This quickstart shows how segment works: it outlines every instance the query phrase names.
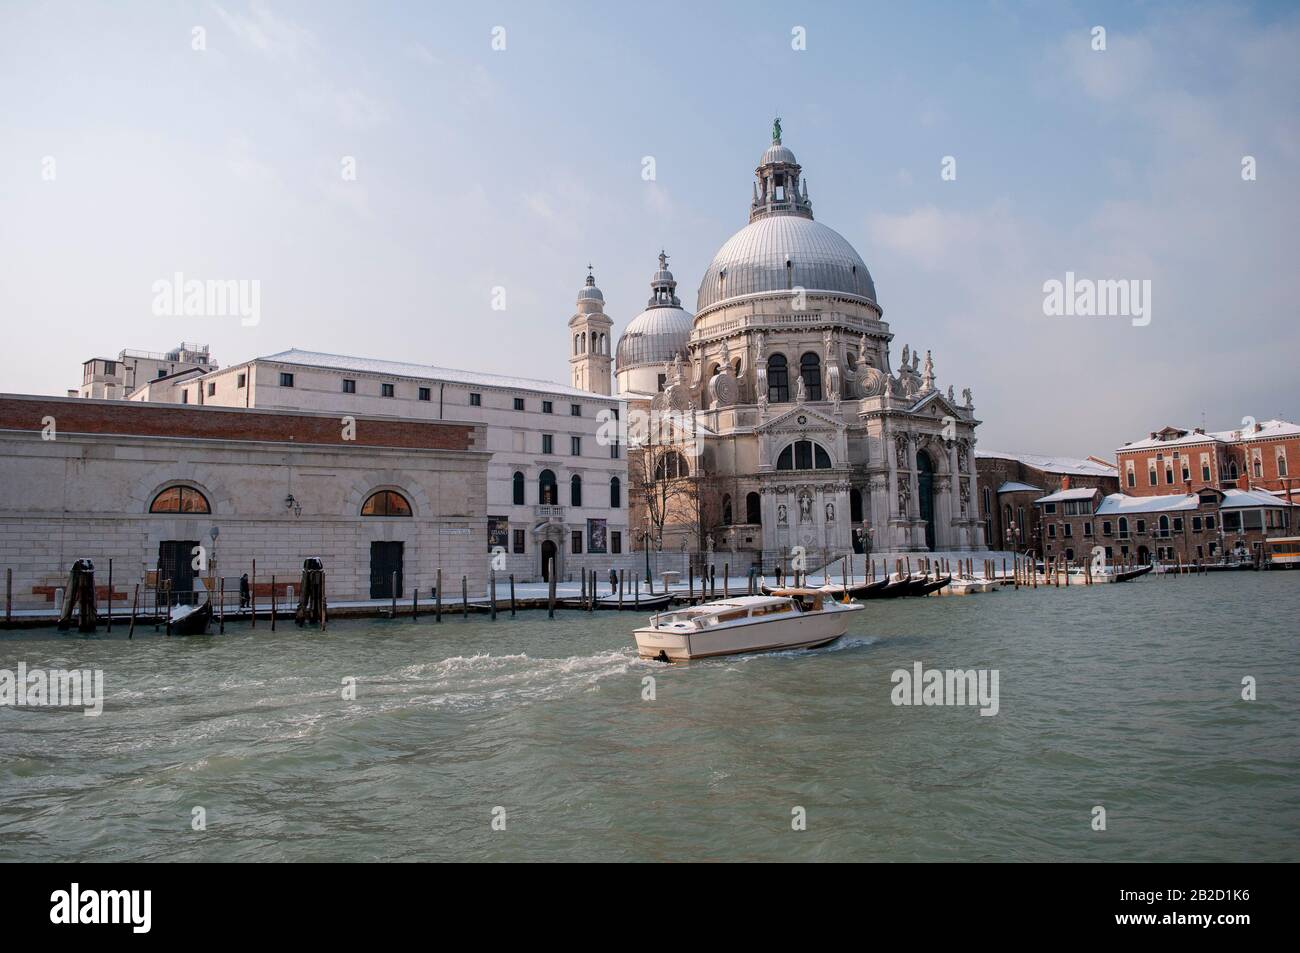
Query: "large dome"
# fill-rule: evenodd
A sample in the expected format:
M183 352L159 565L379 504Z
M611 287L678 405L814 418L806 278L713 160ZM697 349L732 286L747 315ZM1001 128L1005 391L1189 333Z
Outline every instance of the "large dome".
M733 235L716 254L701 282L697 303L697 314L722 301L747 295L783 291L799 286L810 293L827 292L851 295L876 303L876 289L866 265L848 241L836 232L810 218L788 214L776 214L760 218Z

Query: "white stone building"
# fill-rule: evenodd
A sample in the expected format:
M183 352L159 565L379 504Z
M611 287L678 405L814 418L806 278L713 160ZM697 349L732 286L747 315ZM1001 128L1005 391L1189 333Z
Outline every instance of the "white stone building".
M930 353L903 348L899 369L893 370L889 348L893 337L865 262L842 236L814 219L802 168L781 140L779 122L755 172L748 224L724 243L704 273L693 319L681 310L662 258L651 306L630 325L619 342L616 372L622 394L638 409L691 415L701 437L698 458L684 463L701 479L703 525L675 528L693 546L743 553L767 566L799 545L825 559L870 547L876 552L971 551L986 548L975 502L979 494L973 452L977 423L970 391L939 390Z
M83 381L80 388L69 390L68 395L102 399L123 399L147 391L149 385L165 381L173 385L178 380L215 370L219 366L211 359L208 345L182 343L170 352L148 352L124 348L116 358L93 358L83 362ZM134 399L151 399L148 396L134 396ZM168 400L167 397L156 397L152 399Z

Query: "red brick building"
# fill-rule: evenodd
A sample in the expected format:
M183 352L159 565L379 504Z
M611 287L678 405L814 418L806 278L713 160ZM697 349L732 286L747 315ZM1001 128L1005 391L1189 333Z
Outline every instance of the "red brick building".
M1103 495L1119 492L1119 479L1113 464L1095 457L1075 458L1042 455L975 451L980 492L979 511L989 549L1023 551L1032 548L1038 550L1040 509L1035 506L1035 501L1047 494L1064 489L1094 487Z
M1300 459L1300 426L1280 419L1253 423L1238 430L1210 432L1197 428L1189 430L1170 426L1149 434L1148 438L1124 444L1116 453L1122 492L1134 496L1152 496L1194 492L1206 487L1217 489L1262 490L1300 502L1300 482L1295 475Z

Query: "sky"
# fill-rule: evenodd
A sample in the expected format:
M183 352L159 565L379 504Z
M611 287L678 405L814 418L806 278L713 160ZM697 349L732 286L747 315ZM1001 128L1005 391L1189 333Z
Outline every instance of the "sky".
M658 251L666 249L688 311L713 253L746 222L753 171L777 114L803 169L817 219L847 237L869 266L892 333L894 366L904 345L932 351L939 385L974 391L980 449L1102 456L1167 424L1231 429L1245 417L1300 419L1297 238L1300 203L1300 7L1285 4L1095 3L411 3L6 3L0 14L0 391L57 394L79 385L81 361L131 348L162 352L183 341L207 343L223 366L291 347L568 381L567 323L590 262L618 333L645 305ZM1150 281L1150 318L1044 314L1044 284L1070 273L1089 279ZM259 321L158 313L155 283L173 277L259 282Z

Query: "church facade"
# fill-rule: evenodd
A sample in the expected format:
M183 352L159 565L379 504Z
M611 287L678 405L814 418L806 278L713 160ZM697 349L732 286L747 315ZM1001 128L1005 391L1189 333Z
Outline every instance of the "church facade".
M638 483L682 478L687 471L700 498L674 511L652 535L660 549L717 549L770 566L797 546L828 561L848 552L976 551L987 548L979 515L974 447L978 422L970 390L940 389L931 354L903 346L897 368L890 357L893 338L867 266L847 240L815 219L802 167L781 140L779 120L755 170L748 224L725 242L703 274L693 317L682 309L662 253L648 308L630 323L616 347L616 378L630 412L676 421L675 436L688 432L691 449L664 466L660 424L630 438L631 526L655 522L637 509ZM636 454L661 458L636 474Z

